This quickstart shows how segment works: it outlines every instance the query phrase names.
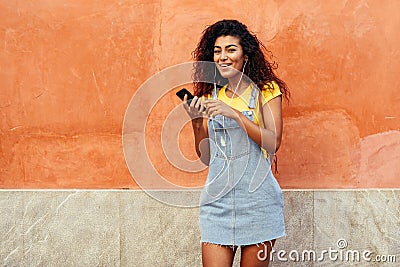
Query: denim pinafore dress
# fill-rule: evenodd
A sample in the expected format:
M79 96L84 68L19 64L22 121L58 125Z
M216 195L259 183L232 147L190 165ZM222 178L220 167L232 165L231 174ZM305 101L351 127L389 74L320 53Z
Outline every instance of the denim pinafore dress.
M272 172L270 158L265 158L263 152L259 147L234 120L220 115L208 120L208 126L210 149L210 156L209 171L205 185L202 190L200 198L200 212L199 221L201 236L201 242L233 246L239 246L255 244L285 236L282 191ZM258 97L258 88L254 85L248 102L249 110L241 112L248 118L254 122L254 111ZM213 91L212 98L217 99L219 89Z

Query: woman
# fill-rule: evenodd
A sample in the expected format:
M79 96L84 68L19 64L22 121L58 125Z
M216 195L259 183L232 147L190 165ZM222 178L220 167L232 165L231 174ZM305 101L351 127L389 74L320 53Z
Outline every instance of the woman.
M185 108L191 117L195 138L196 151L202 161L209 165L209 172L206 183L202 191L200 202L200 223L203 266L231 266L237 247L241 246L241 266L268 266L269 256L276 239L285 235L283 212L282 192L271 171L271 159L280 146L282 134L282 95L288 99L289 92L284 82L274 74L272 65L265 58L262 49L268 52L255 35L251 34L245 25L235 20L222 20L210 26L205 30L197 47L193 53L195 60L195 97Z

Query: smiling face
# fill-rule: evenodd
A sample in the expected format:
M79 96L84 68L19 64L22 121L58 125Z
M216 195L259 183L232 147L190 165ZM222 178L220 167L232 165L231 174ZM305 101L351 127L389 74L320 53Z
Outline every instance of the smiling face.
M229 36L221 36L216 39L214 47L214 61L217 65L217 67L222 77L227 78L232 78L240 74L240 71L242 71L244 62L247 58L244 54L242 47L240 44L240 39L237 37L227 35Z

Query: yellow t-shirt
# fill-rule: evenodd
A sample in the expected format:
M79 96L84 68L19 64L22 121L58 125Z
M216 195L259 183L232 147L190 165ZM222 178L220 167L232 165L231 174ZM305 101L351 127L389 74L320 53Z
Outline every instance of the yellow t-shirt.
M227 104L233 108L240 111L246 111L251 109L248 106L248 105L253 87L251 83L242 94L237 97L231 98L226 95L226 85L219 90L218 97L219 100ZM271 88L268 87L268 85L264 85L264 87L261 91L261 101L263 106L269 101L274 98L278 96L282 95L278 85L274 82L270 82L269 84ZM256 107L254 111L255 115L254 122L255 124L263 126L262 116L261 112L261 108L259 106L260 101L257 100ZM211 98L210 94L207 98Z
M218 99L223 102L227 104L233 108L242 112L243 111L252 110L247 106L250 100L251 94L253 88L253 84L250 84L242 94L235 98L231 98L226 95L226 85L219 90L218 95ZM274 98L278 96L282 95L278 85L274 82L270 82L268 85L264 85L264 87L261 91L261 102L263 106L269 101ZM262 111L259 105L260 102L257 98L256 107L254 113L254 123L264 128L264 124L262 118ZM268 158L269 156L265 149L261 148L265 158ZM209 94L206 98L210 99L213 97Z

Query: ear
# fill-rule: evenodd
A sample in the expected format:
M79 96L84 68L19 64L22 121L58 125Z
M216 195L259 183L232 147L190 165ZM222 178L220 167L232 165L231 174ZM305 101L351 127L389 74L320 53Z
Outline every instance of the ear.
M248 60L248 56L246 54L244 57L244 61L247 62Z

